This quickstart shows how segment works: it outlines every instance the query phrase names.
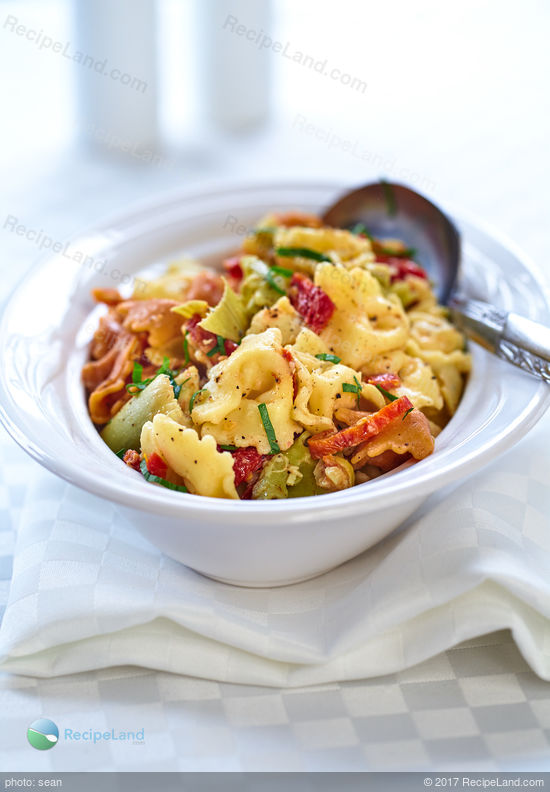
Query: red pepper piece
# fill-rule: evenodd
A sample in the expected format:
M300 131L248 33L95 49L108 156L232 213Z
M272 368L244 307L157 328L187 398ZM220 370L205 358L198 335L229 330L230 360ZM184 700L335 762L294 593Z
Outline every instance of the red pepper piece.
M385 263L391 268L391 281L394 282L399 280L403 280L406 276L410 275L425 279L428 277L426 271L414 261L384 254L376 254L376 261Z
M368 375L366 379L366 383L381 387L385 390L389 390L392 388L396 388L401 385L401 381L398 375L391 372L372 375Z
M257 448L252 447L240 448L235 451L231 452L233 457L233 467L235 475L235 486L238 486L249 478L251 474L260 469L263 465L266 457L258 453Z
M228 276L234 281L236 282L240 281L243 277L243 270L241 264L241 256L237 256L228 258L223 261L223 266L226 271Z
M194 314L188 321L186 326L190 336L195 345L207 354L211 349L217 345L217 338L215 334L200 327L199 324L203 317L199 314ZM225 354L228 356L238 348L238 344L229 339L224 339ZM210 358L214 364L219 361L220 355L217 353Z
M150 474L165 479L167 472L167 466L163 459L156 453L152 453L147 460L147 468Z
M408 397L404 396L384 406L375 413L362 419L356 424L348 427L332 435L320 437L313 436L308 442L308 447L313 458L320 458L329 454L333 454L346 448L352 447L371 439L379 433L394 421L401 418L408 410L414 408Z
M301 273L294 273L288 291L288 296L291 303L304 320L307 326L317 334L321 333L328 323L335 309L335 305L327 294L319 287L315 285L308 277Z

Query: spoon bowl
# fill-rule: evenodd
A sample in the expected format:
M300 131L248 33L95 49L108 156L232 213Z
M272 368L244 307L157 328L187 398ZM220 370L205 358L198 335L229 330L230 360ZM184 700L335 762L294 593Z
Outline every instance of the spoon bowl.
M460 263L460 235L451 220L432 202L420 194L401 184L380 181L362 187L347 193L326 210L322 219L326 224L340 228L347 228L363 222L370 234L378 239L398 238L415 251L415 256L434 284L434 289L440 302L446 305L456 284Z

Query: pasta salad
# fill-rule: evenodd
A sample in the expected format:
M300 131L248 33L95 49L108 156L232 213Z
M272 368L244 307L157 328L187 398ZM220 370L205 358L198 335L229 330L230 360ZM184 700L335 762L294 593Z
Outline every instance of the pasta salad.
M179 492L229 499L281 499L324 494L365 483L408 462L420 461L434 451L434 439L456 411L471 364L463 336L449 321L446 309L438 304L426 273L401 240L375 239L361 223L351 229L326 228L317 216L295 212L266 215L245 239L241 251L223 262L223 276L189 259L174 261L158 279L136 281L130 300L113 289L95 289L93 296L106 306L92 341L89 360L82 369L90 416L108 447L148 482Z

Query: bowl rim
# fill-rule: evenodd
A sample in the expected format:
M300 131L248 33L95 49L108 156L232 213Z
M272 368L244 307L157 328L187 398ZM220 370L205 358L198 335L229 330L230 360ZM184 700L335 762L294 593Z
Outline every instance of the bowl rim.
M541 381L521 411L497 440L490 438L459 459L452 459L438 471L427 467L425 474L414 465L415 477L384 475L372 482L320 497L307 497L270 501L237 501L176 493L144 484L140 491L125 492L122 478L115 484L110 480L78 468L73 460L66 461L45 451L18 426L17 418L9 408L8 389L0 372L0 422L18 445L43 466L67 481L93 494L126 507L164 516L195 519L202 522L212 518L223 518L228 525L245 520L262 520L263 524L278 523L283 517L296 522L332 519L345 513L350 516L388 507L388 498L396 504L418 496L427 495L459 478L472 474L519 440L542 416L550 404L550 388ZM123 211L111 214L80 233L70 235L68 240L75 244L85 236L101 234L129 223L136 224L142 215L150 218L152 214L166 212L173 205L189 204L201 199L247 193L254 190L271 190L291 189L344 191L347 186L337 181L291 180L230 183L217 181L201 189L178 189L132 204ZM487 224L473 220L469 214L450 207L450 214L461 219L511 253L540 285L542 278L536 266L515 244ZM11 291L0 314L0 333L7 318L11 301L53 257L44 252ZM546 316L550 310L548 299L543 295Z

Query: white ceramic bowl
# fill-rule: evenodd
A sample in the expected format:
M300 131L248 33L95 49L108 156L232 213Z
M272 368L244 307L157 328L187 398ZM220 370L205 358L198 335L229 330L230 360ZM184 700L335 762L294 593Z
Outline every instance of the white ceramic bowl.
M456 415L437 439L435 453L427 459L348 490L317 497L265 502L236 502L176 493L151 485L117 459L103 443L89 419L79 373L98 317L89 294L91 287L119 286L152 264L185 251L211 262L239 247L246 229L270 209L315 211L333 200L342 188L333 184L273 184L220 190L200 195L178 195L123 216L73 241L66 249L39 262L11 296L0 324L0 418L11 435L34 459L71 483L116 503L121 513L166 554L207 575L236 584L254 586L281 585L314 576L344 562L381 540L408 517L429 494L456 479L472 473L521 438L539 419L550 401L550 388L473 345L474 370ZM534 319L547 320L549 312L533 270L516 251L468 221L455 218L464 236L464 271L470 290L504 308L517 310Z

